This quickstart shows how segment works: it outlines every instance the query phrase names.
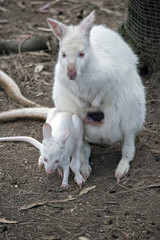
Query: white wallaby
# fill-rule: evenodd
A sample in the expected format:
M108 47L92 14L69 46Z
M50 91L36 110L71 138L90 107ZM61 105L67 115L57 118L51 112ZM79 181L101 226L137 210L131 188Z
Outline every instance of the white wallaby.
M90 142L96 143L107 142L113 143L119 140L123 140L122 154L122 158L117 167L115 172L115 176L118 182L129 170L129 164L133 159L135 152L135 135L141 128L145 119L145 95L144 88L137 70L138 59L129 47L117 33L101 25L94 26L95 16L94 11L77 26L68 26L54 19L48 18L47 21L52 31L59 40L60 46L57 64L55 70L55 79L53 91L53 98L56 108L61 111L65 111L78 114L85 122L84 128L85 130L85 139ZM98 112L103 112L104 118L101 124L91 124L91 121L85 121L88 112Z
M33 138L24 136L10 137L4 137L0 138L0 141L23 141L28 142L32 144L40 150L41 155L38 162L40 170L44 164L47 173L52 174L55 169L58 169L59 174L63 177L61 188L67 188L68 184L69 166L70 166L75 175L75 181L80 187L90 175L91 168L89 165L90 148L88 144L83 140L83 125L81 119L75 114L65 112L61 112L55 108L53 108L49 111L46 122L43 127L43 139L42 144ZM80 170L83 174L81 176ZM72 159L70 164L70 158Z

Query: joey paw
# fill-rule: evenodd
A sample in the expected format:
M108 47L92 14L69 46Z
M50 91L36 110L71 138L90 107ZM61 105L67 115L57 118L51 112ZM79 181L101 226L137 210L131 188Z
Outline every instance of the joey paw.
M66 189L70 188L69 187L69 184L67 183L62 183L61 186L61 188Z
M63 178L64 174L64 172L62 168L58 168L58 173L59 177Z

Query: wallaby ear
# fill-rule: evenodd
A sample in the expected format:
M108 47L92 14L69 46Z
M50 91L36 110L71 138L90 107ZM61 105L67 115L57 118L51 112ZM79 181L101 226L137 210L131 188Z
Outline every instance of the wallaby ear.
M50 124L46 123L43 125L43 138L46 139L50 139L52 136L52 128Z
M80 28L81 30L87 32L85 33L89 34L91 29L93 26L95 19L95 11L93 11L85 18L84 19L80 24Z
M64 144L67 139L68 135L69 136L70 131L71 130L67 129L58 137L58 143L60 144Z
M49 26L54 34L58 39L61 39L66 31L68 27L64 24L56 20L49 18L46 19L46 20L49 25Z

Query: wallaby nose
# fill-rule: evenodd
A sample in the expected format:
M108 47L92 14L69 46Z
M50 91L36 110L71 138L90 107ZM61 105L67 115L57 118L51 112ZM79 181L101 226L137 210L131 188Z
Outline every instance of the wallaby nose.
M70 67L72 68L68 67L67 70L67 75L70 80L75 80L77 75L77 71L76 71L75 67Z
M48 168L46 170L47 174L49 174L49 175L53 173L52 169Z

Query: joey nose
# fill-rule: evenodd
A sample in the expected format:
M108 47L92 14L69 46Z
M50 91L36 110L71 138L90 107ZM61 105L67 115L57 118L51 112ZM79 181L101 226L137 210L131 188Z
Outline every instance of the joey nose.
M75 80L77 75L77 72L75 68L68 68L67 71L67 75L70 80Z
M53 173L52 169L48 168L46 170L47 174L49 174L49 175Z

